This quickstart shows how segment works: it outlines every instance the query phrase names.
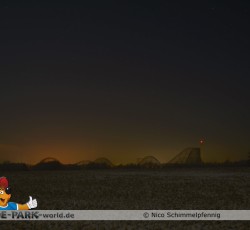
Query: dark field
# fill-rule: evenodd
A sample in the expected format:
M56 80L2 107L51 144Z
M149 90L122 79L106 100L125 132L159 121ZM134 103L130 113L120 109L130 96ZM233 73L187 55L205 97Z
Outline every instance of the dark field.
M83 210L94 209L101 210L120 209L125 210L129 209L156 210L183 210L187 209L196 210L232 209L245 210L250 208L250 168L182 168L178 169L173 168L162 170L138 170L134 171L124 170L98 170L92 171L88 170L76 171L41 171L19 172L1 172L1 176L7 176L12 187L12 201L20 203L26 203L30 194L38 200L38 209L69 210L76 209ZM139 221L73 221L69 222L63 221L50 221L48 222L0 222L0 229L43 229L47 228L52 229L250 229L250 221L174 221L170 222L164 221L153 221L149 222Z

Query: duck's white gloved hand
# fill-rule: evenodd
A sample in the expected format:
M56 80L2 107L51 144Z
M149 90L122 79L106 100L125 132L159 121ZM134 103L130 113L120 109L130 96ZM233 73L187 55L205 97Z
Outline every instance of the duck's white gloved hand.
M38 207L37 206L37 200L36 199L32 199L32 198L30 195L29 198L30 200L26 203L29 208L30 209Z

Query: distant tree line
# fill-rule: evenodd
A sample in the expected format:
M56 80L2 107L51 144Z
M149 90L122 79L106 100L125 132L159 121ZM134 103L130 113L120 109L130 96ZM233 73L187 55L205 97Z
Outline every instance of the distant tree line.
M39 163L35 165L28 165L24 163L18 163L4 162L0 164L0 171L18 171L41 170L91 170L114 169L123 169L134 170L139 169L137 170L144 169L160 169L177 168L204 167L235 167L250 166L250 152L248 160L239 161L235 162L226 161L222 163L215 163L217 162L212 163L190 164L171 164L167 163L163 164L155 164L150 162L143 164L130 163L130 164L112 166L104 163L89 162L88 164L79 165L75 164L63 164L58 161L53 161L49 162Z

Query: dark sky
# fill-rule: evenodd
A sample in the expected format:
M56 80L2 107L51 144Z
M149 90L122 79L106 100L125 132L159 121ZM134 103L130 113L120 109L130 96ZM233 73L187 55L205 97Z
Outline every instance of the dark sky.
M0 160L22 161L34 163L48 156L55 157L64 162L75 162L105 156L115 163L128 163L147 155L153 155L162 162L166 162L186 147L199 146L200 137L206 140L202 148L202 158L206 161L217 161L245 159L250 149L250 108L249 104L250 72L249 32L250 18L250 3L246 1L223 2L209 1L192 2L188 1L146 1L127 3L121 0L111 4L106 1L90 1L50 4L40 3L36 1L28 5L11 1L1 1L0 20Z

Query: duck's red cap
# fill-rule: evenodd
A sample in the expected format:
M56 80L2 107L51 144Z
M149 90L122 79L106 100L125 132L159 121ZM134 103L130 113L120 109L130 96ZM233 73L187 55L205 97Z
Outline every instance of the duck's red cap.
M2 188L6 189L7 188L9 183L8 182L7 178L5 177L0 177L0 188Z

